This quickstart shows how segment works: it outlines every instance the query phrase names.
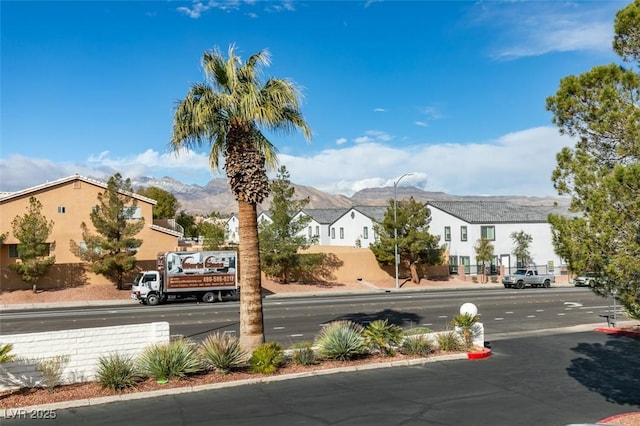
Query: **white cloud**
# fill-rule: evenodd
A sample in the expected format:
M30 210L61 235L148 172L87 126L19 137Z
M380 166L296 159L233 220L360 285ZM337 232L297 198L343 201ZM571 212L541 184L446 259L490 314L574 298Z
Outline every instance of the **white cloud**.
M495 43L491 50L490 56L497 59L508 60L531 56L538 56L553 52L588 51L610 52L613 33L613 21L616 11L625 5L622 3L613 1L608 2L478 2L471 10L470 15L476 23L491 26Z
M182 6L176 8L177 11L190 17L190 18L197 19L204 13L211 9L218 9L226 12L239 11L243 4L252 6L256 4L256 0L210 0L205 2L194 0L190 7ZM295 8L291 0L285 0L280 4L272 4L264 10L279 12L280 11L294 11ZM252 18L256 18L258 15L252 11L246 14Z
M428 123L421 121L415 121L415 123L417 126L424 127L428 127Z
M392 186L394 181L407 172L413 174L402 179L400 186L414 186L431 191L440 191L457 195L509 195L556 196L551 180L551 174L556 165L555 156L563 146L574 146L572 138L560 135L555 127L539 127L510 133L489 141L480 141L470 144L440 143L394 146L389 135L380 131L367 131L367 140L357 144L328 149L306 156L280 155L280 161L289 171L293 182L314 187L329 193L351 195L356 191L367 187ZM206 184L212 177L207 154L186 151L176 155L172 153L161 153L150 149L136 155L116 158L106 151L90 157L85 163L62 164L43 159L31 158L16 155L0 160L1 191L14 191L75 174L105 178L118 172L127 177L150 176L159 177L170 176L185 183Z
M372 111L377 112L386 112L386 109L382 108L376 108Z
M342 137L336 140L336 145L342 145L346 143L347 143L348 140L346 138Z

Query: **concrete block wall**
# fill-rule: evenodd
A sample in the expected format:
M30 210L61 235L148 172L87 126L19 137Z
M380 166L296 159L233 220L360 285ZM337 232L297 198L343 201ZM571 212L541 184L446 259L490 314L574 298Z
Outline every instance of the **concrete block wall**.
M95 380L99 357L116 353L134 358L147 347L156 344L168 343L170 339L169 322L155 322L142 324L66 330L24 334L0 335L0 344L13 343L12 353L16 356L13 361L0 365L0 391L27 386L40 386L43 378L37 367L40 362L64 356L65 361L62 379L62 383L74 383Z

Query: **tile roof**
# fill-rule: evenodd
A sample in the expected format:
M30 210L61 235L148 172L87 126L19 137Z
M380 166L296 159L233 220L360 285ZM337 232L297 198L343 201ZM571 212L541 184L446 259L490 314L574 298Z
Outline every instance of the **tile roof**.
M341 208L333 208L331 209L302 209L301 211L305 214L310 217L318 223L323 224L331 224L347 211L347 209Z
M547 217L551 213L555 213L565 215L569 215L567 207L545 206L528 206L515 204L507 202L479 201L429 201L428 205L436 208L466 222L478 224L483 223L548 223Z

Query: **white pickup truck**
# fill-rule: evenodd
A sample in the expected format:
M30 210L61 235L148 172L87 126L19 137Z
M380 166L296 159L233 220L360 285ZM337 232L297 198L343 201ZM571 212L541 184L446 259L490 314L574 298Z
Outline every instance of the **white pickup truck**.
M503 277L502 282L505 288L510 288L514 287L519 289L523 289L527 286L534 287L539 287L550 288L551 283L555 283L555 276L550 274L538 274L537 270L529 269L517 269L514 273Z

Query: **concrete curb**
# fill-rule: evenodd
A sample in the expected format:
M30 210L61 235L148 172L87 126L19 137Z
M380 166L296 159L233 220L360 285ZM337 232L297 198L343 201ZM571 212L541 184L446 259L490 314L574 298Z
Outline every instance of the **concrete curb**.
M65 409L100 405L104 404L182 394L264 383L268 383L301 378L334 374L338 373L364 371L374 369L422 365L439 362L467 359L467 353L457 353L425 358L385 362L355 366L343 367L274 376L267 376L220 383L215 383L202 385L178 387L144 392L138 392L114 395L89 399L83 399L25 407L4 409L0 411L0 418L10 418L15 416L19 413Z

